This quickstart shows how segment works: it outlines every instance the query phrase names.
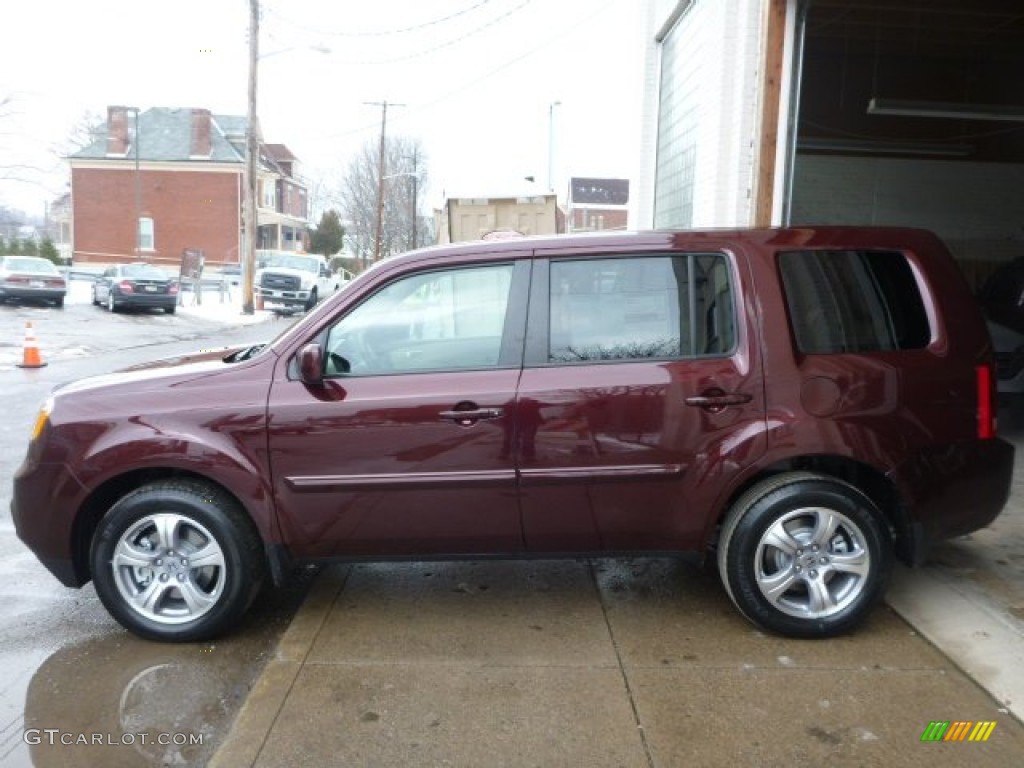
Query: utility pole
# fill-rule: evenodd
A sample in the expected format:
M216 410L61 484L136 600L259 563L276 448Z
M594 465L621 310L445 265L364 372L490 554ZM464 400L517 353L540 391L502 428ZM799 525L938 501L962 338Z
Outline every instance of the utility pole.
M385 101L379 102L363 102L368 105L382 107L382 113L378 175L378 185L377 210L373 261L377 262L381 257L383 230L384 192L384 180L386 168L385 154L386 150L386 121L389 102ZM404 106L406 105L392 103L391 106Z
M246 167L244 213L245 245L242 275L242 313L248 315L254 314L254 295L255 251L257 228L256 196L258 159L257 98L259 15L259 0L249 0L250 11L249 38L248 106L246 132Z

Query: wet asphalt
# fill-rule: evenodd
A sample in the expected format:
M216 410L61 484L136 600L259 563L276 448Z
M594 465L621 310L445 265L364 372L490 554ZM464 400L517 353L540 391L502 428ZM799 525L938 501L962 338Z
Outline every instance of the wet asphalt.
M145 642L127 633L106 614L90 584L80 590L64 589L16 538L10 516L11 480L26 451L28 433L40 403L56 384L143 361L212 347L262 341L282 330L285 320L232 329L224 319L180 312L172 317L153 311L110 314L90 304L87 286L73 284L73 293L63 310L28 304L0 304L0 519L0 766L205 766L231 725L250 688L302 600L311 581L306 573L287 591L268 591L259 597L241 630L212 645L168 645ZM46 367L21 370L26 322L31 322Z

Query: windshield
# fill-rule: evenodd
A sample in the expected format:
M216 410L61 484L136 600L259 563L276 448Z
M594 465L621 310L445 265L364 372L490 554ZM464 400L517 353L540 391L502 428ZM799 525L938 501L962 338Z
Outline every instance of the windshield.
M266 257L262 260L264 268L288 268L317 273L319 272L319 261L316 259L296 254L274 254Z
M3 263L7 270L55 274L59 271L56 268L50 261L41 258L25 257L11 257L4 260Z

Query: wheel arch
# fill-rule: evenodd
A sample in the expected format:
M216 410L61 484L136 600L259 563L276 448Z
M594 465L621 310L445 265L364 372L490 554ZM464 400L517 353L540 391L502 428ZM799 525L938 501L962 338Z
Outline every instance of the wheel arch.
M829 454L816 454L789 457L761 467L755 472L745 477L719 506L710 528L706 533L705 540L711 548L717 545L718 534L724 520L732 508L748 489L769 478L787 472L808 471L842 480L857 488L867 495L883 515L893 539L896 557L909 565L915 562L916 554L914 528L910 516L894 482L878 469L870 465L844 456Z
M148 467L128 471L107 479L90 493L83 502L72 526L71 543L72 563L75 575L82 584L91 580L90 563L90 549L92 540L101 519L116 501L135 489L159 480L193 480L216 488L234 500L253 525L264 544L264 550L276 582L279 569L273 560L280 547L274 547L270 544L274 539L267 527L274 524L271 515L263 519L253 514L250 508L237 493L222 483L197 471L171 467Z

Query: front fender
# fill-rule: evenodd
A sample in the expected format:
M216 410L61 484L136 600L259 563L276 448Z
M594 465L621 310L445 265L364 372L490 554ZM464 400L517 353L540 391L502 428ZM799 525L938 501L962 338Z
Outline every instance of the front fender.
M181 433L139 434L139 430L111 432L95 443L81 464L78 480L91 494L126 474L154 475L184 473L203 478L222 487L233 495L247 511L267 544L279 543L280 537L273 501L272 487L266 465L265 437L257 450L249 450L223 435L205 435L200 439L195 435Z

